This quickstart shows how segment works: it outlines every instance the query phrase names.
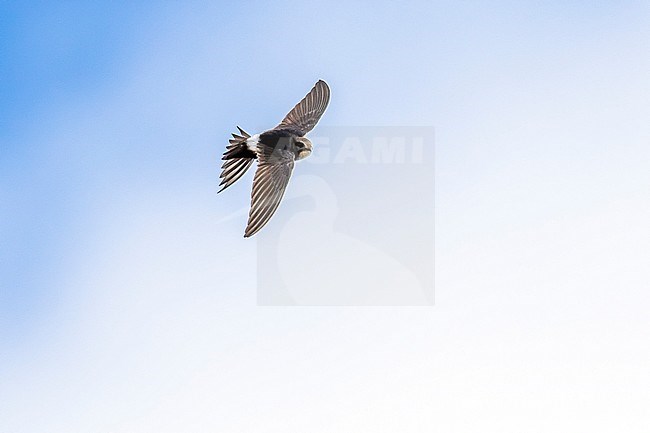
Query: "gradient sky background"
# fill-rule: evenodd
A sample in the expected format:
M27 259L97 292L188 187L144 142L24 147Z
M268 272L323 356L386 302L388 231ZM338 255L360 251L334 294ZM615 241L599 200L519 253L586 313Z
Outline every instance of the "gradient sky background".
M468 432L647 431L650 426L650 315L650 196L650 5L645 1L601 2L371 2L137 3L0 3L0 432ZM237 123L252 130L273 126L319 77L329 81L334 97L321 125L430 125L436 127L436 307L260 307L256 305L256 240L242 240L243 218L217 222L248 203L245 184L236 193L215 197L218 162L226 138ZM363 279L341 276L340 284L363 284Z

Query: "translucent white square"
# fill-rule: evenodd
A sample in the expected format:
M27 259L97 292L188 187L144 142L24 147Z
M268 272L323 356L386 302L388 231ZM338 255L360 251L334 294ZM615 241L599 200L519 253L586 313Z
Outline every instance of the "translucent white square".
M314 144L314 151L310 157L297 163L281 206L267 226L257 235L258 249L257 265L258 285L257 298L260 305L434 305L434 127L319 127L310 138Z

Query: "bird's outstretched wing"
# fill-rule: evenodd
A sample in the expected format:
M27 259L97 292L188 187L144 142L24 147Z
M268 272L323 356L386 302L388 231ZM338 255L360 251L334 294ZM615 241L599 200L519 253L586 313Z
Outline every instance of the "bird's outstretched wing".
M251 207L244 237L249 237L255 234L268 222L275 212L283 196L291 175L294 164L294 153L284 149L274 149L259 143L258 148L258 166L254 177L251 198Z
M303 136L313 129L323 114L327 107L330 99L330 90L327 84L323 80L319 80L305 97L290 111L276 128L290 127L296 130Z

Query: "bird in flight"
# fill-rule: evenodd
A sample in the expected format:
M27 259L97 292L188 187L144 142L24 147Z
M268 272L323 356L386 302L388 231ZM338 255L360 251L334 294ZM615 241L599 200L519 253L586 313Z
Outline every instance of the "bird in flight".
M258 162L254 177L251 198L251 205L244 237L250 237L259 231L270 219L276 211L283 196L293 169L295 161L308 157L312 151L312 142L304 136L314 128L328 106L331 91L325 81L319 80L310 91L285 117L277 126L262 133L251 136L238 126L239 134L233 133L222 159L221 186L220 192L236 182L247 170L256 158Z

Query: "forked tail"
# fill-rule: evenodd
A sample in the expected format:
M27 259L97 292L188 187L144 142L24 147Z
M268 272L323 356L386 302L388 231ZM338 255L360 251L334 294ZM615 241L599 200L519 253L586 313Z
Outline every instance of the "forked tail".
M240 135L232 133L233 138L229 140L229 144L226 149L221 160L225 160L221 167L222 171L220 175L222 188L218 192L222 191L234 183L245 174L247 170L256 158L256 154L248 148L247 141L251 136L237 125Z

